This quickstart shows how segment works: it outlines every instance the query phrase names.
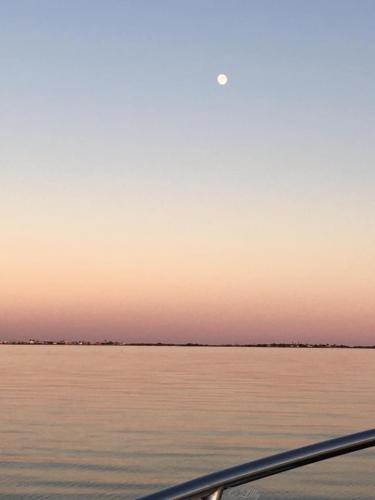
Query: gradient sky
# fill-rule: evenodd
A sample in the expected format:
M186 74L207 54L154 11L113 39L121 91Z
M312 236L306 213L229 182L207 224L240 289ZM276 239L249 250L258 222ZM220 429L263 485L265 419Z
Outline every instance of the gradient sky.
M0 339L51 338L138 341L258 342L295 341L375 343L375 1L315 1L89 0L0 0ZM225 88L216 84L216 75L227 72L230 82Z

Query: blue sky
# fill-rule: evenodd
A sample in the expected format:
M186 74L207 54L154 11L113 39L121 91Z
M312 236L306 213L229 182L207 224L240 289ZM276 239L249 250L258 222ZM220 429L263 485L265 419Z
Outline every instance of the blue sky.
M10 141L22 141L26 151L30 148L37 153L49 146L58 153L67 154L69 150L82 158L79 169L92 168L92 158L128 151L132 160L145 154L142 150L146 144L156 156L154 167L158 175L159 163L169 163L162 153L193 155L194 148L207 164L216 161L214 150L220 149L229 157L237 150L246 154L277 155L282 160L320 158L323 168L329 168L328 178L338 172L356 183L360 173L365 183L373 175L370 168L374 104L373 92L375 39L373 22L374 2L280 2L110 1L106 2L4 1L0 4L2 76L0 84L4 134ZM228 72L231 84L224 89L214 85L216 74L222 71ZM319 166L312 171L306 166L307 181L324 180ZM294 167L281 173L292 181L300 178Z

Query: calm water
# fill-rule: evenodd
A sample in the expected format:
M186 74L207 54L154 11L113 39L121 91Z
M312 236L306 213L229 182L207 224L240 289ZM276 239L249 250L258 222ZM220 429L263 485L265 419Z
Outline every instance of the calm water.
M0 346L0 467L0 498L67 499L132 498L212 470L341 434L359 431L375 426L375 350L312 350L231 348ZM225 495L225 498L274 499L298 498L319 499L331 498L350 499L375 498L375 449L343 457L263 480Z

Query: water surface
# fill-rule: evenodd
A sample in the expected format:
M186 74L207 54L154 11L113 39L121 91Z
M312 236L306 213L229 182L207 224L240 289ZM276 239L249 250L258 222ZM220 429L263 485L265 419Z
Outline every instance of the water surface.
M0 498L65 499L133 498L194 476L311 442L374 427L375 399L375 350L237 348L31 346L0 346ZM375 451L367 450L253 483L226 494L226 498L251 498L269 499L304 498L320 500L327 498L354 499L375 498Z

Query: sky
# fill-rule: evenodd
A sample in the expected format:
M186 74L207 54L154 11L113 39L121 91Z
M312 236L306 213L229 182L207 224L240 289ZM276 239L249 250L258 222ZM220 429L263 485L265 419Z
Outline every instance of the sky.
M0 338L9 340L44 339L120 340L126 342L316 342L375 344L375 84L375 2L363 0L289 1L115 0L0 0ZM228 74L228 84L220 87L216 80L218 73Z

